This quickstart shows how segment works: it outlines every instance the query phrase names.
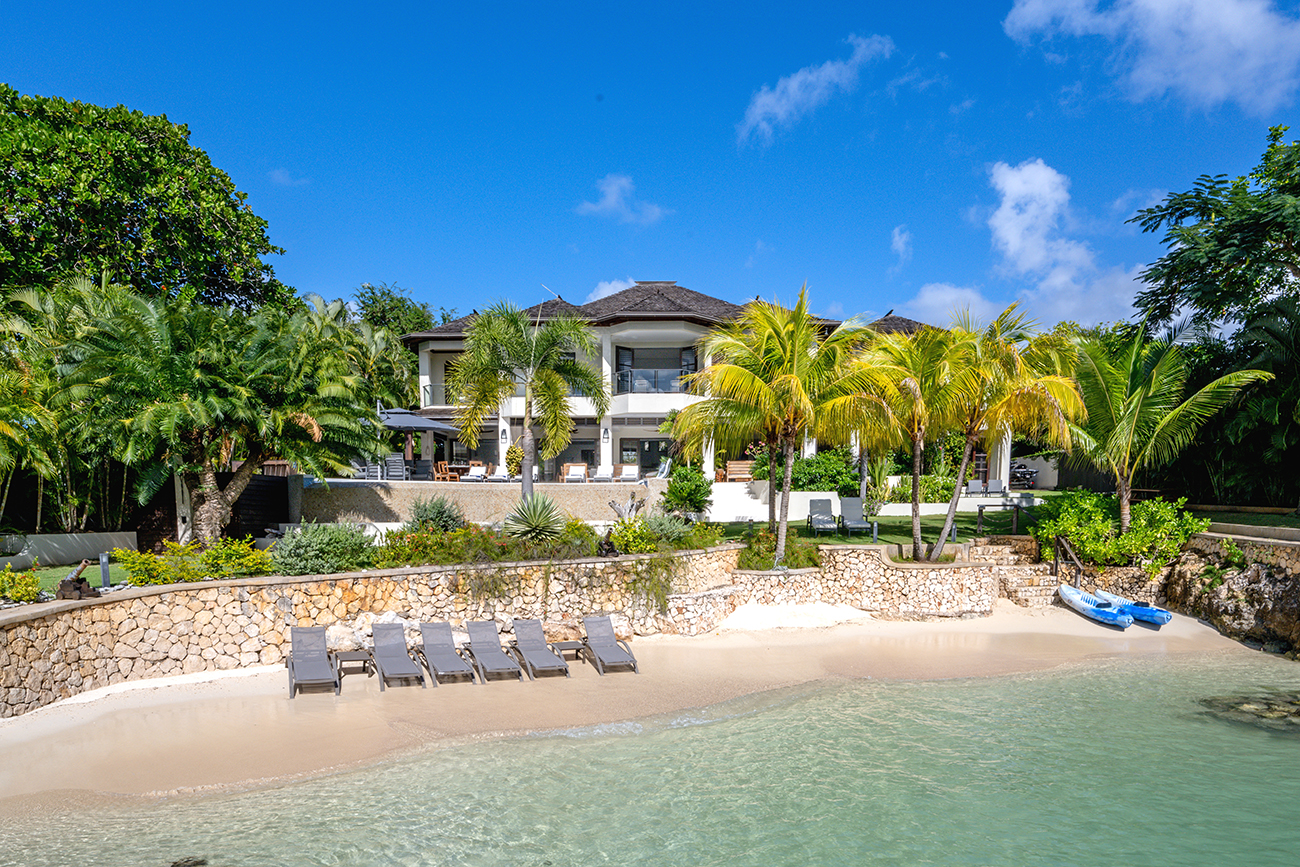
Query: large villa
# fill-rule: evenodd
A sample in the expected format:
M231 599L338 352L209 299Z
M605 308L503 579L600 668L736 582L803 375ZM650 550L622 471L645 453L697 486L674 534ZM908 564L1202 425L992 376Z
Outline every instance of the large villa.
M697 356L696 344L714 327L739 315L741 306L677 285L676 281L638 281L628 289L578 306L559 298L529 307L526 313L540 322L563 313L587 319L601 343L600 359L588 359L608 381L612 402L608 416L597 417L588 398L574 397L576 431L567 449L542 466L543 478L552 478L564 464L585 463L590 467L635 464L645 473L655 470L668 451L670 438L659 429L669 413L700 399L683 389L682 376L696 372L707 361ZM424 332L404 335L403 342L419 355L420 415L452 423L457 409L446 391L448 369L463 348L466 331L476 317L473 313ZM506 449L522 435L523 398L521 390L489 418L473 450L457 439L450 439L448 458L458 463L472 459L504 465ZM984 480L1009 477L1010 450L996 448L993 462L978 454L974 475ZM890 314L871 324L879 331L914 331L922 323ZM712 471L719 458L710 447L703 456L704 469ZM427 457L434 450L433 435L426 435L423 451ZM815 441L805 445L805 454L815 453ZM839 321L825 319L827 329L837 326Z

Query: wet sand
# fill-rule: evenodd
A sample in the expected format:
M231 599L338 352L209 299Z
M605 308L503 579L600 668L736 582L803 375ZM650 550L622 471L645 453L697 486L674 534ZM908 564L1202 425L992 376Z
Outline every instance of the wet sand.
M904 623L858 619L833 625L823 610L742 608L723 630L699 637L646 637L631 642L643 673L612 673L601 678L589 665L571 662L572 678L544 677L535 682L495 681L483 686L454 682L428 688L391 686L381 694L376 677L346 675L340 697L329 691L304 693L289 701L284 667L120 684L0 722L0 815L58 811L121 796L173 796L231 787L253 787L364 765L415 747L621 721L708 705L754 693L830 678L921 679L989 676L1045 669L1072 662L1129 655L1251 652L1196 620L1180 616L1158 631L1138 624L1121 633L1059 608L1028 610L1001 601L992 617L965 621Z

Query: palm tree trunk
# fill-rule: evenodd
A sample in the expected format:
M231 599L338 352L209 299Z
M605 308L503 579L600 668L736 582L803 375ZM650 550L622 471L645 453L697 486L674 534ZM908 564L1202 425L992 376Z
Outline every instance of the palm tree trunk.
M523 500L531 497L533 493L533 468L536 464L536 443L532 428L531 400L528 394L528 387L526 385L523 422L522 445L524 454L521 464L521 492Z
M5 476L4 480L3 491L0 495L0 523L3 523L3 517L7 504L7 500L11 482L17 471L17 462L14 466Z
M921 532L920 511L920 478L922 467L923 439L920 435L913 439L912 491L911 495L912 517L913 552L913 561L920 563L924 558L924 552Z
M946 540L955 521L955 514L966 480L966 474L974 448L975 436L968 436L964 448L956 480L956 485L949 504L946 519L937 542L929 558L930 562L937 562L941 555Z
M778 568L782 563L784 557L788 532L788 516L794 454L794 441L792 437L782 444L782 454L784 462L783 480L781 492L781 503L773 568Z
M1131 519L1131 480L1121 474L1116 474L1117 487L1116 491L1119 502L1120 535L1122 535L1128 531Z
M44 477L37 473L37 496L34 534L39 534L41 525L43 500L44 495L43 488Z
M777 530L777 521L776 500L778 487L775 476L776 456L778 452L776 445L768 443L768 453L769 465L768 469L769 481L769 510L768 531L775 534Z

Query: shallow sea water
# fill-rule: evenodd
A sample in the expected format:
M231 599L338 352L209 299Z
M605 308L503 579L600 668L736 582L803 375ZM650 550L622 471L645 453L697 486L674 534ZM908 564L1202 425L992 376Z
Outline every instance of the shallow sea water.
M353 773L253 792L176 800L98 817L108 825L67 818L0 825L0 865L167 865L183 857L205 857L211 867L255 865L928 865L1251 865L1300 863L1300 738L1213 718L1197 702L1207 696L1300 687L1300 664L1263 656L1108 660L1042 673L988 679L917 682L839 681L647 721L442 749Z

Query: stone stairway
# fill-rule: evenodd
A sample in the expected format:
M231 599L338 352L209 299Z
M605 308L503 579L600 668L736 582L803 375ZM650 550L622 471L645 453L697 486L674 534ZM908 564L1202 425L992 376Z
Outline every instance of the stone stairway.
M1051 575L1051 563L1034 563L1028 546L1018 540L994 538L976 538L969 549L971 560L995 563L994 571L999 583L999 595L1023 607L1045 607L1053 604L1056 598L1057 578Z

